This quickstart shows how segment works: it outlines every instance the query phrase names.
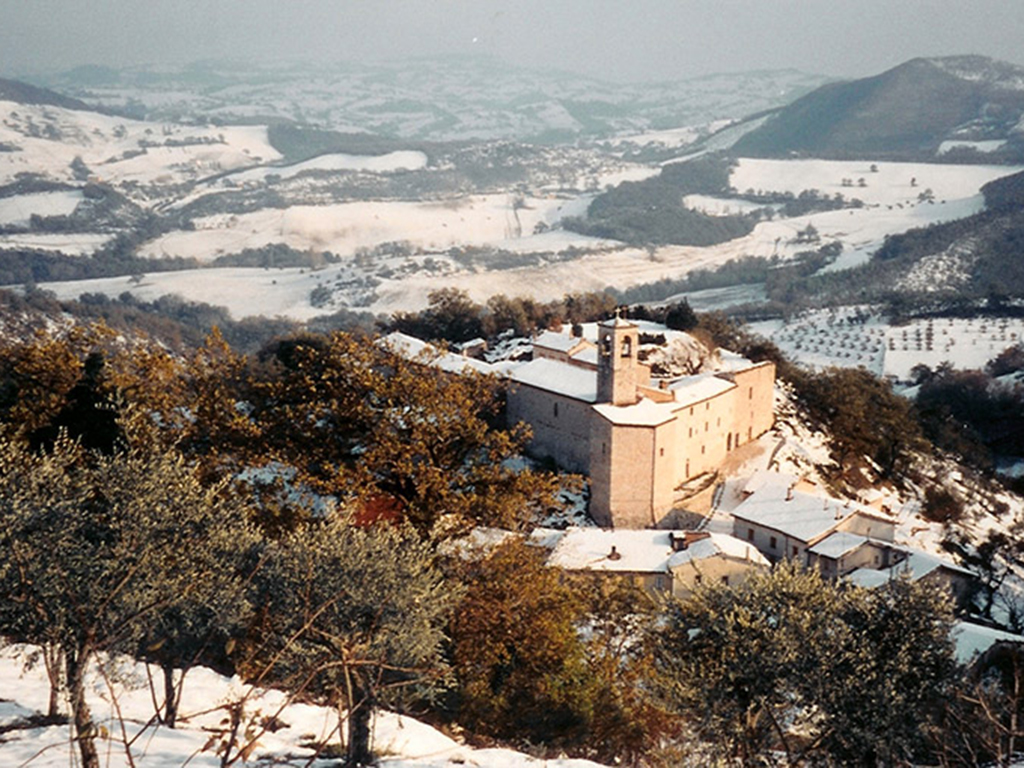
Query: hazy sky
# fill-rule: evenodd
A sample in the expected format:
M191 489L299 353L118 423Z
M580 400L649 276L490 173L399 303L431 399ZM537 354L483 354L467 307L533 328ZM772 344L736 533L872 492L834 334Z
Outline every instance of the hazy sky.
M616 81L671 79L759 68L788 68L843 77L869 76L916 56L980 53L1024 65L1024 0L69 0L0 0L0 77L49 72L89 63L112 65L179 63L205 58L302 57L317 59L389 59L438 53L484 53L520 65L568 70Z

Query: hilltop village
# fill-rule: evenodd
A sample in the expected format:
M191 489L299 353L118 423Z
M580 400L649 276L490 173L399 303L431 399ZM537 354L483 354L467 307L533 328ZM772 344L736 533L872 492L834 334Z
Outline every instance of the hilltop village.
M396 331L383 340L391 348L456 374L468 370L508 379L507 419L510 426L522 422L531 428L530 454L588 479L590 517L598 527L537 528L528 541L550 551L547 564L567 570L626 579L652 592L685 597L705 579L740 585L750 573L786 560L817 570L826 579L845 578L863 586L876 586L899 577L936 583L959 605L966 605L975 586L973 573L948 559L897 542L898 519L889 496L872 488L859 501L834 498L813 480L758 467L743 475L743 463L731 462L731 473L740 467L735 503L728 510L721 502L697 513L688 508L695 488L726 484L725 463L770 431L774 422L775 365L770 360L756 363L727 350L707 351L696 339L658 324L624 319L618 314L600 322L536 334L528 360L484 362L481 339L461 345L459 352L431 353L422 341ZM648 361L654 349L675 344L691 354L681 374L660 364L657 376Z

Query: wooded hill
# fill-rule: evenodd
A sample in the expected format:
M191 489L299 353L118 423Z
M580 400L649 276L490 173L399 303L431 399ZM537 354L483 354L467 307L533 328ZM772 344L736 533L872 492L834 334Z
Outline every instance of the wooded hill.
M917 159L934 157L942 141L957 139L967 141L1009 139L1006 150L980 156L977 152L961 153L965 159L984 157L986 161L1009 161L1024 158L1024 141L1015 129L1024 114L1024 92L1018 85L1024 69L980 56L929 59L914 59L874 77L825 85L782 108L758 128L741 137L731 150L740 155L773 157L806 156L834 158ZM956 159L956 154L943 159Z

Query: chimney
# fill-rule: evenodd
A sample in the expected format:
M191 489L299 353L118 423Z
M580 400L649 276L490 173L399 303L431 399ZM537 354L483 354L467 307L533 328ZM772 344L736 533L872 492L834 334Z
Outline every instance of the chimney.
M622 556L617 551L616 547L612 544L611 550L607 558L608 559L614 561L620 560Z

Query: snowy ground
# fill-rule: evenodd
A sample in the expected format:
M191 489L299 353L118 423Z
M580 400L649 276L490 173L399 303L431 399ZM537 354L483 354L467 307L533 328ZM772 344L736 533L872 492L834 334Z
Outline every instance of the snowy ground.
M106 733L97 741L101 764L110 768L133 766L140 768L216 768L222 764L215 750L222 745L228 704L244 701L244 725L253 727L259 736L250 758L235 765L310 766L313 742L339 743L337 713L329 708L291 702L281 691L255 689L201 667L190 672L185 681L179 727L172 730L153 724L154 702L162 699L160 684L151 689L150 679L160 680L158 670L124 660L104 670L112 685L95 668L86 685L94 718ZM48 687L41 664L25 671L26 646L9 646L0 652L0 728L11 728L0 739L0 765L28 768L63 768L77 764L77 752L73 753L68 726L16 727L34 715L46 712ZM384 712L375 717L372 745L386 768L439 768L457 765L498 768L601 768L591 761L567 759L538 760L507 749L473 749L460 744L432 728L410 718ZM132 738L131 761L126 757L124 743ZM276 717L273 732L260 726ZM333 765L336 761L321 760L313 766Z

